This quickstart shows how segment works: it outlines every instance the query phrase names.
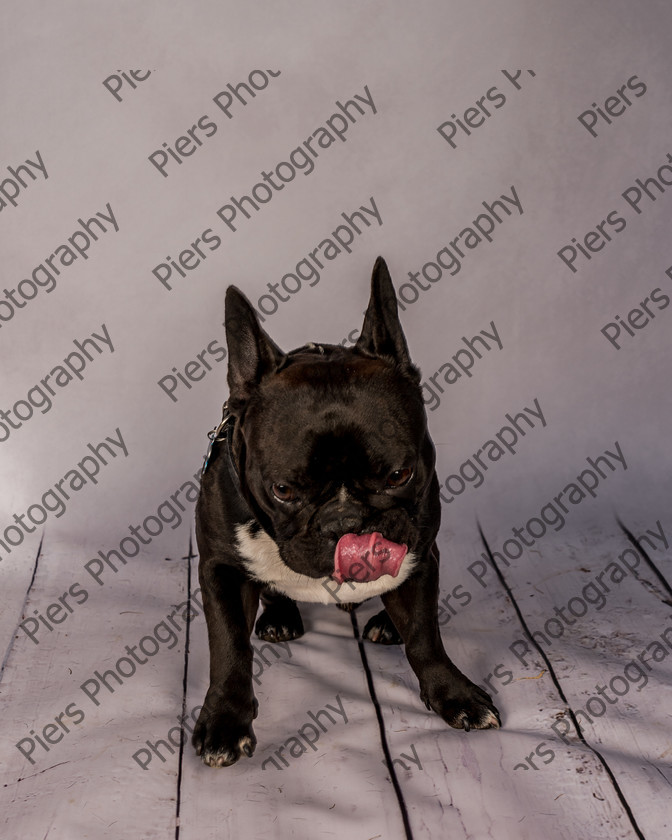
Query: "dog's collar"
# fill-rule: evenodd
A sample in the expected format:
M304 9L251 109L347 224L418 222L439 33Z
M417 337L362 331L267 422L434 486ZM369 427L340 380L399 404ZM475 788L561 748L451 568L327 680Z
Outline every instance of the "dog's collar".
M222 411L222 418L218 426L214 427L207 435L209 442L201 472L201 478L204 475L209 463L215 443L226 441L231 441L231 435L233 427L234 419L228 408L228 402L225 402Z
M278 371L283 369L291 360L295 356L304 353L316 353L322 356L326 354L325 347L321 344L310 342L301 347L288 352L284 357L277 369Z

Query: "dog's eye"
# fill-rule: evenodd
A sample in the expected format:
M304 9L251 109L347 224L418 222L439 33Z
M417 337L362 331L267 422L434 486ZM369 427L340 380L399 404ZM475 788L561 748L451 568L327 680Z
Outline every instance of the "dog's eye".
M405 467L394 471L387 477L386 484L386 488L393 489L402 487L409 482L413 474L413 470L409 467Z
M297 497L296 492L288 485L280 483L276 483L272 485L272 493L277 500L285 503L295 501Z

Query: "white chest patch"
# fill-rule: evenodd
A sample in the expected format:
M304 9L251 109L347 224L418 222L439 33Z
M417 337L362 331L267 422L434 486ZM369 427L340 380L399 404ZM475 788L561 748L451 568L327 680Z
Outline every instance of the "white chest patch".
M335 603L358 603L396 588L409 576L415 564L415 554L408 552L402 562L397 576L383 575L377 580L368 582L353 582L349 581L339 584L330 577L314 578L293 571L282 561L277 544L262 530L253 535L249 523L236 526L237 550L244 559L246 568L249 574L258 581L270 585L293 600L328 604Z

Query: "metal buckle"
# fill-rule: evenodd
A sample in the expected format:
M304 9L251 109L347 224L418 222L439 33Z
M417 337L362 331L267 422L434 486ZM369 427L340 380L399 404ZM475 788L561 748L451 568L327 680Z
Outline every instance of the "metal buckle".
M226 440L226 429L231 419L231 415L228 409L228 403L224 402L222 418L218 426L214 427L207 435L209 443L204 459L203 466L201 472L201 477L203 477L209 462L212 452L215 443Z

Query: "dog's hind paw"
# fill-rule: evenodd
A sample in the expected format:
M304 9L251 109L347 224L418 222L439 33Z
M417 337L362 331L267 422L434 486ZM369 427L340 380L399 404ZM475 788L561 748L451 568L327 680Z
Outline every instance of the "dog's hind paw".
M337 603L336 607L344 612L351 613L357 609L361 605L359 603L348 602L350 603Z
M375 643L389 645L398 645L403 643L402 639L385 609L370 618L363 631L363 637Z
M260 639L269 642L284 642L299 638L304 635L304 627L300 613L295 603L288 599L281 602L268 604L255 624L255 632Z

